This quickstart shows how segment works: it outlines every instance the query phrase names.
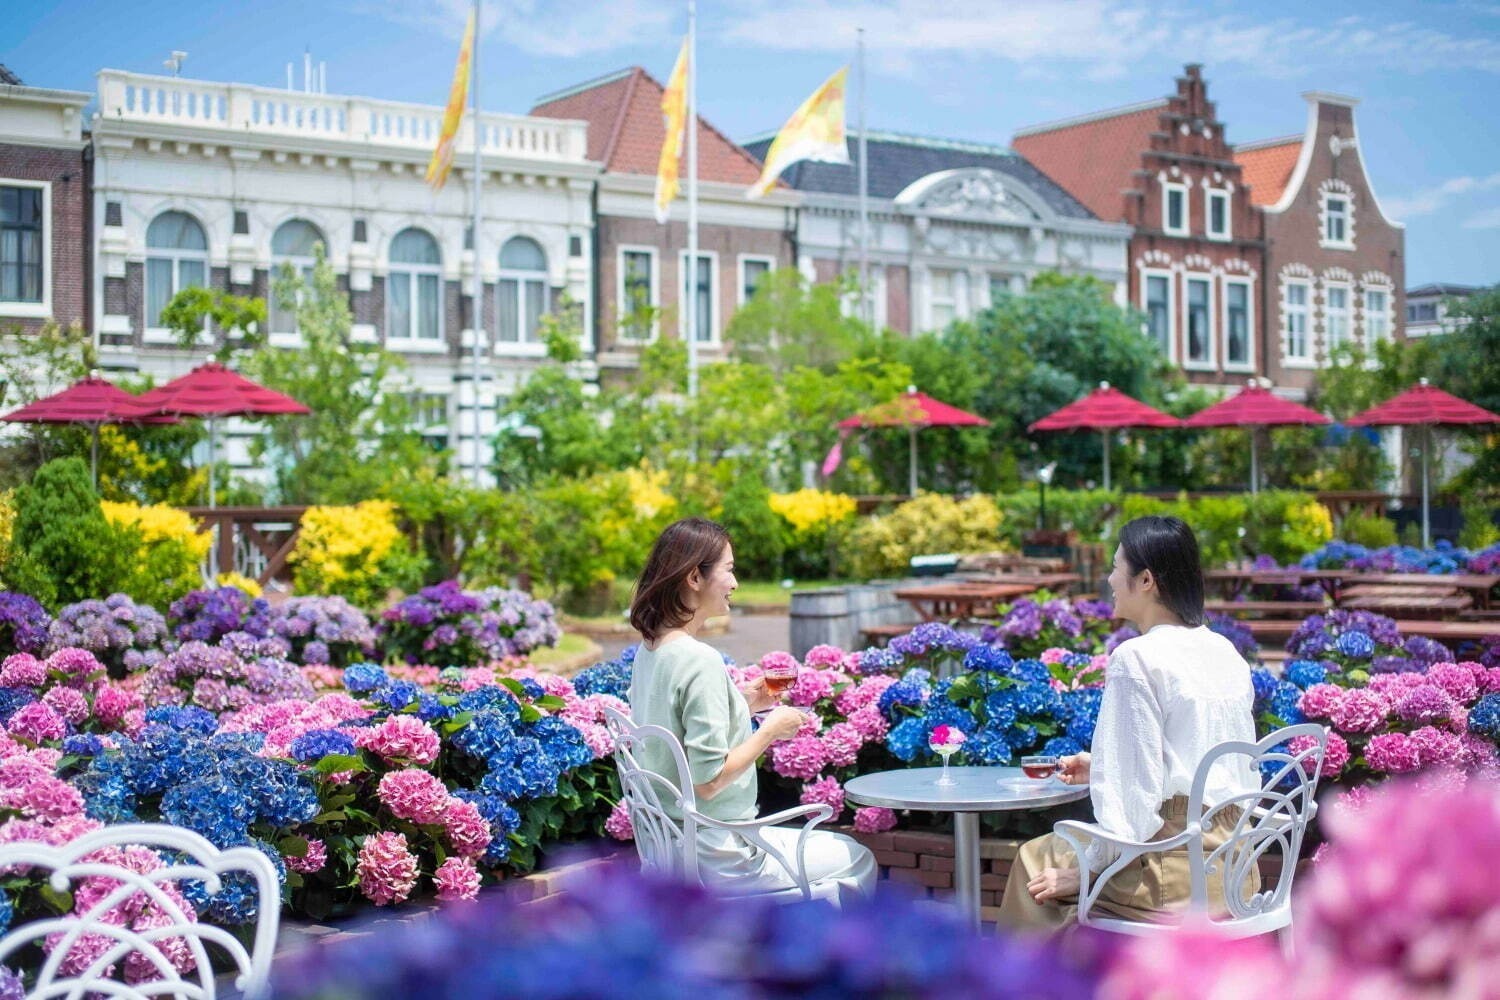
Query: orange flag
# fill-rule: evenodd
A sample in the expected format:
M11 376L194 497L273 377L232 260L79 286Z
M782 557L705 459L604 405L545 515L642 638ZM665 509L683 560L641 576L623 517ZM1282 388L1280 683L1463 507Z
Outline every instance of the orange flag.
M686 103L689 66L689 45L685 38L674 68L662 95L661 105L666 133L660 155L655 191L655 215L659 224L667 221L670 205L678 194L680 165L685 139L687 111Z
M799 107L785 124L767 151L762 176L746 193L749 198L759 198L771 190L780 174L792 163L803 160L846 164L850 162L845 135L845 95L848 67L844 67L832 75Z
M454 160L456 136L461 123L470 76L472 47L476 28L474 12L471 8L462 42L438 141L427 168L426 180L436 191L443 187L450 172Z

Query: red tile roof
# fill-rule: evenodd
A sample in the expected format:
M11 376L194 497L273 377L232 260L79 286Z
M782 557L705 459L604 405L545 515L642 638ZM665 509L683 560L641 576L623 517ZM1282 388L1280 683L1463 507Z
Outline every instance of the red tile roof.
M641 67L634 67L543 99L531 110L531 115L588 121L588 158L603 162L606 172L655 175L665 131L660 105L664 86ZM761 172L760 162L698 116L698 139L699 179L746 185L756 182Z
M1250 144L1252 148L1238 147L1234 153L1235 162L1241 166L1243 183L1249 186L1251 203L1256 206L1276 205L1284 192L1300 154L1303 137L1299 135L1268 143Z
M1141 167L1141 154L1150 147L1150 135L1160 128L1160 117L1167 101L1161 100L1063 122L1022 130L1013 138L1011 146L1106 222L1124 220L1124 191L1133 187L1132 174Z

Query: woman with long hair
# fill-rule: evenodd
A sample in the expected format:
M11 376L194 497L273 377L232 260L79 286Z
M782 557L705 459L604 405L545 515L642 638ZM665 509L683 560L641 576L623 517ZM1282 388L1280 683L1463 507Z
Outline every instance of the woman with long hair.
M1254 742L1253 691L1248 664L1229 641L1204 625L1204 587L1198 544L1190 526L1175 517L1148 516L1133 520L1123 527L1109 578L1116 616L1134 624L1141 634L1120 644L1110 656L1091 751L1061 758L1059 776L1064 783L1089 786L1095 821L1109 835L1140 842L1170 838L1186 828L1188 796L1200 763L1211 748L1225 741ZM1075 922L1081 863L1099 873L1118 857L1101 840L1092 842L1080 860L1059 837L1049 834L1022 844L1011 870L1002 903L1000 923L1016 928L1055 930ZM1187 848L1145 855L1109 880L1093 909L1135 920L1163 921L1187 902L1190 890ZM1260 788L1259 777L1244 757L1226 757L1215 763L1206 787L1205 806L1214 806ZM1217 812L1203 836L1207 851L1224 842L1233 830L1238 811L1228 808ZM1223 873L1209 878L1209 896L1223 905Z
M674 733L685 751L699 811L725 823L755 819L757 813L756 761L776 741L792 738L807 720L798 709L777 704L760 679L740 689L732 682L720 653L698 639L708 619L729 614L729 601L737 586L731 541L722 526L703 518L688 518L669 525L655 542L636 587L629 618L644 640L633 661L629 700L634 723L660 726ZM762 890L794 886L791 876L766 852L734 832L700 828L698 848L700 871L706 883L730 890ZM841 892L870 893L877 875L873 854L849 837L817 829L808 836L805 848L806 874L810 881L837 880ZM668 747L649 739L636 754L643 767L676 781L676 767ZM761 834L788 858L795 858L800 828L768 827ZM751 714L768 710L758 729L751 729Z

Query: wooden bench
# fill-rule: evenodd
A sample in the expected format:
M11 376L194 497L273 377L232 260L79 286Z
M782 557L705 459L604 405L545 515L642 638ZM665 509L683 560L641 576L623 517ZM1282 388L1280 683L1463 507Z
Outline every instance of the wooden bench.
M1489 620L1451 621L1397 620L1396 625L1404 636L1421 635L1442 642L1482 641L1500 638L1500 621Z
M915 623L907 623L909 624L881 625L868 626L860 629L862 640L866 646L876 646L883 647L893 638L908 633L915 627Z
M1321 613L1328 609L1322 602L1300 601L1212 600L1205 602L1205 610L1237 617L1252 615L1260 617L1275 617L1308 616Z
M1295 620L1279 619L1247 619L1239 622L1243 627L1247 628L1258 641L1263 643L1267 640L1285 641L1291 637L1303 623L1302 619Z
M1361 596L1342 601L1341 606L1345 608L1369 611L1390 616L1401 614L1413 617L1450 618L1471 607L1474 602L1471 595L1466 593L1441 596L1425 596L1421 594L1388 594Z

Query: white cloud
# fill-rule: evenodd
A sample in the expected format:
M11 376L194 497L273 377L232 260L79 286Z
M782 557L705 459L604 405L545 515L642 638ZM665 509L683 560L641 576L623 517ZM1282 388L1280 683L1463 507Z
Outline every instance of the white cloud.
M1445 207L1455 199L1472 193L1486 191L1500 187L1500 172L1485 177L1461 176L1448 179L1437 185L1416 192L1410 195L1389 199L1382 204L1391 218L1404 219L1431 214ZM1486 226L1465 226L1469 228L1489 228Z
M569 57L606 52L629 46L667 40L684 26L680 5L664 0L570 0L566 4L541 0L490 0L482 9L481 38L492 43L499 42L535 56ZM461 37L470 7L468 0L357 0L354 10L397 24L442 35L456 41Z
M1480 212L1462 222L1462 228L1470 230L1500 229L1500 206Z

